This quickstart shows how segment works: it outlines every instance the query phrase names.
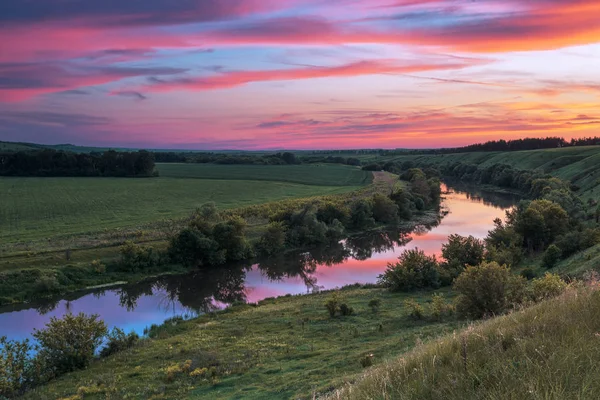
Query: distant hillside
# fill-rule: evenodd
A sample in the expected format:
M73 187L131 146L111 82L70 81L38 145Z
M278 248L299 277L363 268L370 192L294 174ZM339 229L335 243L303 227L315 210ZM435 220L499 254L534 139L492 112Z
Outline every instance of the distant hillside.
M583 146L551 149L505 152L478 152L432 155L415 155L397 156L392 159L398 162L410 161L418 165L428 165L436 167L444 167L455 163L470 164L483 168L497 164L504 164L520 170L537 170L571 182L581 188L580 195L586 200L590 198L596 198L600 189L600 146Z
M114 147L103 147L81 146L70 144L64 144L50 145L21 142L10 142L0 141L0 152L35 151L33 150L48 149L67 151L77 153L104 152L109 150L120 151L130 151L147 150L153 152L166 152L189 153L211 153L234 154L242 154L246 153L259 154L268 154L276 152L274 151L255 151L233 150L206 150L162 149L138 148Z

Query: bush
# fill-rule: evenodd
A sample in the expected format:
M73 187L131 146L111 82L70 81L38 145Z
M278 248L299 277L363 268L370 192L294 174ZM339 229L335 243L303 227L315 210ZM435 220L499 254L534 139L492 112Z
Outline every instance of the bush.
M69 372L87 367L92 359L97 348L101 343L103 338L107 333L107 328L103 321L98 320L98 315L86 315L82 313L76 316L69 314L65 315L63 319L52 318L43 330L34 330L33 335L39 344L38 356L44 367L46 373L53 377Z
M371 299L368 304L368 308L369 306L373 312L374 313L376 313L380 307L381 305L381 300L377 298L373 299Z
M418 249L412 250L405 250L401 255L398 262L394 264L388 264L386 271L379 278L379 283L385 286L392 291L408 291L427 288L438 288L440 284L438 268L438 264L434 256L428 256L422 251Z
M543 258L542 263L545 268L553 268L559 261L561 257L562 253L561 249L557 245L551 244L545 252Z
M509 269L505 266L501 266L495 262L485 262L477 266L470 266L455 280L454 287L460 294L457 300L457 311L462 315L466 317L479 318L499 314L505 311L513 302L517 302L521 298L525 286L525 282L524 278L511 275Z
M131 272L142 271L154 268L159 264L159 257L152 247L143 247L138 245L131 241L127 241L120 249L120 254L121 256L119 264L122 269Z
M557 274L546 273L543 278L534 279L531 284L532 288L532 296L534 301L539 301L558 296L565 290L567 286L566 282L561 279Z
M440 319L446 315L450 315L454 313L454 305L447 303L443 295L441 294L433 294L430 305L430 313L434 319Z
M327 300L324 305L328 312L331 318L335 317L340 305L340 298L339 293L335 292L331 294Z
M26 390L39 383L38 366L35 361L28 355L34 350L28 340L20 341L15 341L9 340L5 337L0 337L0 398L10 398L15 397L21 394Z
M410 317L416 320L422 320L425 314L423 306L417 302L413 299L409 299L404 301L404 307L408 309Z
M354 310L354 309L346 304L347 303L343 303L339 305L340 314L343 316L349 316L353 314Z
M108 340L104 348L100 351L100 357L104 358L132 347L138 342L139 336L134 332L128 333L130 334L125 334L123 330L115 327L112 331L108 333L107 338Z
M368 354L362 357L361 357L360 361L361 365L363 368L367 368L373 365L374 355L372 354Z
M531 268L526 268L521 271L520 276L521 276L528 280L531 280L537 277L539 275Z

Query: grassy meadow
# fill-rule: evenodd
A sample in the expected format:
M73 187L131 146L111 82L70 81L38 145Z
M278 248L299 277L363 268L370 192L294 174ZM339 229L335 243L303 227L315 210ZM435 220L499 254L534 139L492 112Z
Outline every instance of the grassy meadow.
M136 226L166 218L179 218L189 215L194 209L207 202L215 202L221 210L287 199L344 193L357 189L370 183L372 174L356 168L335 166L229 166L186 164L162 164L157 166L162 177L150 179L100 178L38 178L0 177L0 192L4 193L0 213L0 240L4 242L23 242L101 230Z
M391 293L382 289L348 288L340 292L347 304L354 308L354 315L330 317L323 305L331 294L326 292L312 295L283 297L265 300L256 305L235 306L231 309L185 322L169 322L154 331L151 339L132 349L92 364L90 368L64 376L27 394L25 398L38 400L64 398L88 392L83 398L88 399L114 398L153 399L209 398L214 399L269 399L312 398L313 394L326 392L361 374L364 369L361 360L372 353L374 365L383 363L438 335L451 332L463 324L452 318L413 320L402 302L409 298L415 298L426 308L433 292L411 293ZM190 376L191 370L214 367L216 377ZM367 304L374 298L382 300L379 309L374 312ZM184 366L189 359L192 365Z

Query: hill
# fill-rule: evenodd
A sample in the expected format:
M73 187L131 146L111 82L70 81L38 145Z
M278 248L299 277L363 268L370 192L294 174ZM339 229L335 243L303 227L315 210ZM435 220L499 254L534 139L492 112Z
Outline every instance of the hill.
M368 372L358 382L334 393L327 399L457 399L600 399L600 382L597 378L600 371L600 349L598 345L600 326L600 293L596 287L592 289L572 289L560 297L509 315L492 319L419 347L408 353Z
M403 162L410 161L418 165L426 164L436 167L441 167L458 163L475 165L482 168L500 164L508 165L519 170L528 170L544 172L570 182L579 187L582 193L582 198L587 199L597 196L600 190L600 146L584 146L539 150L504 152L478 152L432 155L410 155L393 157L392 161Z

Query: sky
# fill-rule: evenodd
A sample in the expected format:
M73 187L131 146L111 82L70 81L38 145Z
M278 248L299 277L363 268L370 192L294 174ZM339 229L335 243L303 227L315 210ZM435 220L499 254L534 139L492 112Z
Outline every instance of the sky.
M319 149L452 147L498 139L555 136L568 138L600 135L600 0L107 0L1 0L0 5L0 140L95 146L189 149Z

